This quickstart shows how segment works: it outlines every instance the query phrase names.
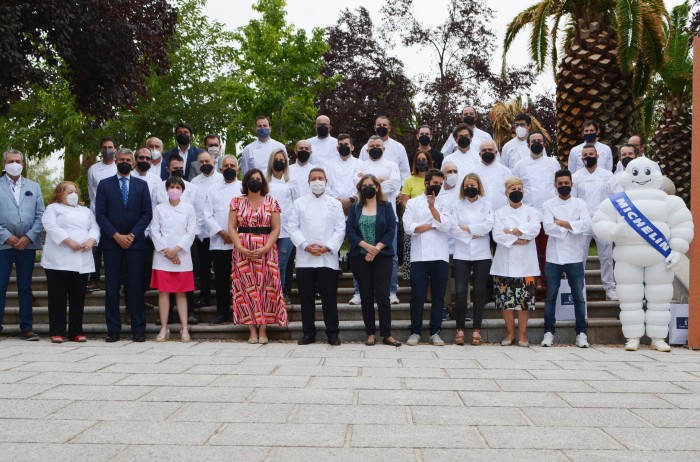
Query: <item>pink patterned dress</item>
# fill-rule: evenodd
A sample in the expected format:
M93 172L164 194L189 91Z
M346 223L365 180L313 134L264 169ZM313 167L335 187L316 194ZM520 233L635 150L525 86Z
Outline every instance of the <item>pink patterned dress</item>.
M232 294L234 323L253 325L276 324L287 327L288 321L281 283L277 245L274 245L272 249L259 260L247 259L234 248L232 255ZM251 208L246 196L235 197L229 206L236 214L239 227L271 227L272 212L280 212L280 208L276 200L267 194L257 209ZM247 249L254 250L264 246L268 241L270 235L262 234L239 233L241 245Z

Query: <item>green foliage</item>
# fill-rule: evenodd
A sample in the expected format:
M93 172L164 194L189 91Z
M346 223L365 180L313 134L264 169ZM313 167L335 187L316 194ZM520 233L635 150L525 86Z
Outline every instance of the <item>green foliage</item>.
M33 161L28 161L26 165L26 176L31 180L37 182L40 186L44 203L47 204L53 195L57 185L61 180L61 179L57 172L51 170L47 163L40 159Z

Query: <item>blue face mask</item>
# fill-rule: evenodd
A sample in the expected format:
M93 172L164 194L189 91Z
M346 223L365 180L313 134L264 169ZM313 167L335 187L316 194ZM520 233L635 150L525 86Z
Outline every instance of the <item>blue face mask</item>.
M263 128L258 128L256 131L257 136L262 139L267 138L270 134L270 129L266 127L261 127Z

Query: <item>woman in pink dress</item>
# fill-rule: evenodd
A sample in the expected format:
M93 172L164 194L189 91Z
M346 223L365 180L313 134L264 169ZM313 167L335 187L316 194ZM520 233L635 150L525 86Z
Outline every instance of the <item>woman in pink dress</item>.
M278 252L275 244L281 230L280 208L275 199L268 195L268 186L263 174L259 169L252 169L247 172L242 181L242 196L233 198L230 207L228 230L234 245L232 257L232 291L234 323L248 325L250 332L248 343L268 343L266 328L267 324L276 324L287 327L288 321L281 283Z

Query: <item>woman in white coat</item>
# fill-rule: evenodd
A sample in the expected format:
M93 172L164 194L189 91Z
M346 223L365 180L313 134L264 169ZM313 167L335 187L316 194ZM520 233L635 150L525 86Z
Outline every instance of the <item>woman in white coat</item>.
M95 271L92 250L99 240L100 231L93 214L88 207L80 206L79 189L76 183L65 181L58 184L53 196L42 217L42 223L46 232L46 240L42 254L41 263L47 276L50 334L52 343L62 343L66 334L71 341L86 342L82 327L85 292L88 276ZM68 329L66 332L66 298L69 306Z
M509 345L515 342L514 312L518 310L518 345L525 347L529 346L527 335L528 310L535 310L535 278L540 275L535 238L539 234L541 226L541 215L536 209L522 203L524 192L523 181L515 176L505 181L505 192L510 203L495 212L493 238L497 245L494 258L492 262L490 274L494 276L494 286L496 298L496 308L501 310L506 324L507 336L500 344Z
M155 341L164 341L169 338L168 317L170 303L169 298L171 292L175 294L177 309L181 324L180 339L184 342L191 341L189 336L186 293L194 290L193 266L190 251L196 232L196 215L193 206L180 200L185 188L185 183L180 177L172 176L166 180L165 186L169 200L160 204L154 209L151 227L151 237L155 249L150 287L159 290L159 309L161 329Z

